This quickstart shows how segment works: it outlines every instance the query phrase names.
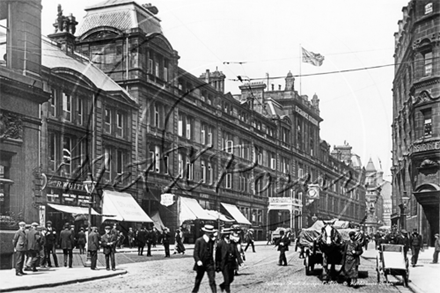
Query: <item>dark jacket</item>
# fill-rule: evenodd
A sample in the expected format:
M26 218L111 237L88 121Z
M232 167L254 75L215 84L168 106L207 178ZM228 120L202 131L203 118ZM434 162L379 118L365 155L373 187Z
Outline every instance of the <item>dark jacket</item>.
M57 233L54 229L53 226L50 231L48 227L45 238L46 236L46 247L48 247L53 248L51 247L55 246L58 241L57 237Z
M166 232L164 231L161 237L162 241L162 244L170 244L170 242L171 236L169 232Z
M41 237L39 232L34 228L31 228L27 233L27 250L33 250L38 251L40 250L39 246L39 242Z
M351 255L354 259L349 261L354 261L356 265L359 265L360 263L360 255L363 253L362 244L357 241L351 242L349 241L351 240L348 240L344 242L343 252L343 256L342 263L346 263L348 260L347 261L347 256ZM354 252L348 249L351 248L354 247Z
M103 234L101 237L101 246L102 244L104 254L110 254L111 252L115 252L115 250L118 239L116 235L112 233L108 233L110 234Z
M88 239L88 250L92 251L96 251L99 250L99 246L100 236L97 232L93 231L91 232L90 233Z
M142 245L142 244L145 245L146 241L147 234L146 230L142 229L138 231L137 230L136 238L137 242Z
M228 243L223 239L218 242L216 250L215 258L216 268L220 270L223 270L227 264L231 264L234 269L238 268L238 267L242 262L242 260L236 244L233 242Z
M71 230L65 229L61 231L60 236L60 248L63 249L73 249L73 245L74 241L73 233Z
M290 241L289 237L286 236L288 235L283 235L282 237L278 238L275 244L275 246L278 246L277 251L282 251L280 250L287 251L289 250Z
M86 242L86 236L85 232L81 231L79 233L78 231L77 238L78 244L85 244Z
M202 261L203 265L203 266L214 265L214 256L213 258L214 252L213 241L209 240L207 243L203 237L199 237L196 241L195 243L193 255L195 261L194 270L196 269L198 261Z
M12 243L13 245L17 252L18 251L22 251L20 252L27 251L28 244L27 243L27 236L26 232L20 229L15 233Z
M155 233L151 230L147 230L146 233L146 243L153 243L153 239L154 237L153 233Z
M417 247L421 247L423 244L423 240L421 235L417 233L412 233L410 238L410 242L411 246Z

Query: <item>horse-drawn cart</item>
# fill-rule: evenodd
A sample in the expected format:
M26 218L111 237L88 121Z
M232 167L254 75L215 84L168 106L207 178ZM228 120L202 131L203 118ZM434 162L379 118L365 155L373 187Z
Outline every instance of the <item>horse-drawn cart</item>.
M382 274L384 277L387 284L388 282L388 275L401 275L403 279L403 283L407 288L408 284L409 276L408 261L405 257L404 252L404 245L388 244L381 244L381 246L376 257L376 261L377 281L379 284Z
M323 227L327 225L327 223L323 221L317 221L309 228L302 230L299 236L300 245L304 251L304 260L305 274L310 276L313 272L316 264L322 265L325 270L327 270L327 264L336 265L341 265L342 259L342 255L341 246L344 241L349 239L348 235L350 231L358 231L357 229L349 228L349 222L333 220L332 227L336 229L339 239L333 239L332 237L333 244L326 247L327 251L327 255L324 255L322 250L323 246L318 243L322 232Z

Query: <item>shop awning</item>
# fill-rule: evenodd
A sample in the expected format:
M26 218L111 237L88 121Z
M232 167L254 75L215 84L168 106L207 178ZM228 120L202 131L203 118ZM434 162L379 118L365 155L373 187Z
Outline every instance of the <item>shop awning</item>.
M48 205L52 208L62 212L73 214L81 214L88 215L88 207L73 206L54 204L48 203ZM101 215L98 213L92 208L91 210L91 214L94 215Z
M231 204L221 203L221 204L226 210L237 222L239 224L251 225L251 223L249 221L241 212L237 207L237 206Z
M133 222L148 222L152 223L153 221L145 212L131 195L132 194L119 192L104 190L103 193L103 206L102 210L103 214L108 215L116 215L113 217L103 217L103 221L107 220L107 219L111 220Z
M180 211L179 218L180 224L187 220L195 220L199 219L204 220L217 220L217 217L215 217L209 214L206 210L201 207L197 200L190 198L181 196L179 199L180 201Z
M235 220L230 218L219 212L214 210L207 210L207 211L209 214L217 219L220 219L220 221L227 222L235 222Z
M154 226L157 230L162 231L165 226L162 221L160 215L158 211L156 211L156 212L152 214L151 219L153 220L154 224Z

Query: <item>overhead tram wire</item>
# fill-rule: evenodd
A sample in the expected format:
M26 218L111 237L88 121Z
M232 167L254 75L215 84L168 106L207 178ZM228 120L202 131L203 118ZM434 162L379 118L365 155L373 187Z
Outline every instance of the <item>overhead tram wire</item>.
M333 71L317 73L307 74L294 74L293 77L299 77L316 76L333 74L340 73L354 72L358 71L374 69L382 68L392 66L394 66L406 63L412 63L410 62L403 62L399 63L396 63L366 67L357 68ZM231 81L239 81L245 80L249 81L260 80L267 80L284 79L285 77L286 76L281 76L269 77L269 79L266 75L265 77L253 78L242 79L240 80L239 75L237 79L228 79ZM439 59L440 57L433 57L430 59L434 60L435 59Z

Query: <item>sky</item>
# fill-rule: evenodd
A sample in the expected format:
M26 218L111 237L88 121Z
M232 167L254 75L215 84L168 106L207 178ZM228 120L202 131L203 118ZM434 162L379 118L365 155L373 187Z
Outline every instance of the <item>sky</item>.
M222 71L226 76L226 92L239 93L240 82L235 80L239 76L266 82L267 73L276 90L280 84L284 90L284 78L290 70L295 77L295 90L311 99L315 93L320 100L320 115L323 120L320 124L320 137L332 146L348 143L353 147L352 151L360 156L364 167L372 159L377 169L382 168L386 180L391 180L390 171L391 163L392 85L394 70L394 34L398 29L397 21L403 18L402 9L410 0L358 0L354 1L340 0L273 0L269 1L253 0L149 0L148 2L136 1L141 4L150 3L158 8L163 33L180 56L179 66L197 77L208 69ZM42 31L44 35L53 34L58 4L62 5L64 16L73 13L80 25L85 14L84 8L103 0L42 0ZM326 57L321 67L301 62L301 47ZM373 69L357 70L377 66L382 67Z

